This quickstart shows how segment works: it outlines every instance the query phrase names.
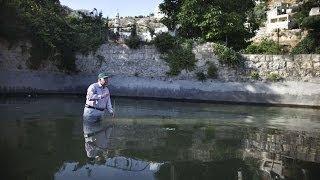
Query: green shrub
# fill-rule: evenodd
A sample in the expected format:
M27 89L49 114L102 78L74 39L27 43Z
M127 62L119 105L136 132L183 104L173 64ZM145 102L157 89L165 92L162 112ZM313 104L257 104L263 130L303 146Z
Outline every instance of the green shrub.
M250 77L255 80L258 80L260 77L259 73L256 71L254 71L250 73Z
M293 16L293 22L295 22L299 27L300 28L303 23L304 19L309 17L309 13L311 8L316 7L319 5L317 1L319 0L307 0L309 1L304 1L304 3L299 4L298 8L296 8L295 13Z
M207 71L207 76L210 78L217 78L218 74L218 69L213 63L209 63Z
M199 81L205 81L207 79L206 75L202 72L198 72L197 71L196 76Z
M153 41L155 46L160 53L166 53L173 49L174 48L176 44L175 43L175 38L170 35L171 34L165 33L160 33L162 34L158 34L154 39L154 41Z
M306 29L317 30L315 31L320 31L320 17L319 15L317 16L310 16L303 19L301 26Z
M320 43L319 41L320 37L320 33L318 32L310 32L307 36L292 49L291 53L294 54L306 54L319 53L318 49L320 48Z
M304 54L319 53L320 43L319 38L320 40L320 16L309 16L309 12L312 7L316 7L319 5L319 1L315 0L310 0L305 2L298 7L298 12L293 16L293 20L298 23L301 28L308 30L308 35L293 48L291 52L293 54Z
M151 38L154 37L155 33L155 29L151 27L150 26L149 24L147 27L148 31L150 34Z
M316 54L320 54L320 47L317 47L315 51Z
M45 61L48 57L50 53L49 50L50 49L49 47L45 48L45 45L41 45L41 44L34 41L32 44L33 44L32 48L30 48L30 57L28 58L26 63L27 67L33 70L39 69L43 61Z
M259 48L257 44L251 44L248 46L247 47L244 51L243 53L248 54L262 54L259 50Z
M57 59L55 60L57 63L57 68L61 70L65 70L67 73L76 72L76 68L75 61L76 59L74 54L73 53L75 52L69 52L72 50L68 49L65 49L61 51L63 52L61 56L55 57Z
M196 58L195 60L195 55L193 54L191 49L180 47L182 48L177 48L173 50L172 50L164 56L165 61L167 62L170 68L170 70L168 73L168 75L170 75L174 76L180 74L181 71L184 70L191 71L195 68Z
M272 72L271 73L267 75L267 79L273 82L277 82L283 79L279 74Z
M275 42L271 40L263 39L260 44L252 44L247 47L244 52L244 53L251 54L280 54L281 52L282 47L280 46Z
M125 44L131 49L138 49L140 46L142 42L141 41L139 37L137 36L129 36L129 38L127 39L125 39Z
M231 48L229 48L223 45L218 44L214 44L213 47L214 52L218 57L220 62L227 65L231 67L238 67L243 65L243 60L240 54L235 51Z
M185 49L189 49L192 50L194 41L192 39L180 38L176 38L176 42L175 44Z
M138 49L140 46L142 42L140 38L137 33L136 23L134 23L131 28L131 33L128 39L125 39L125 44L131 49Z
M191 71L195 68L195 65L196 61L195 56L192 51L192 49L193 41L191 40L180 38L173 37L167 33L162 33L158 35L157 36L153 42L158 50L162 55L162 57L168 65L170 67L170 71L166 74L171 76L175 76L180 74L182 70Z

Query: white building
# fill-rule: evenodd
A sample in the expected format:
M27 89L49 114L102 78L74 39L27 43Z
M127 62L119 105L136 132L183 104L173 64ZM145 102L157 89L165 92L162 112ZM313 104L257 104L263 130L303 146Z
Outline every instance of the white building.
M137 31L137 35L141 38L141 40L148 42L152 40L155 36L149 32L149 28L153 29L154 30L154 34L158 34L167 32L171 34L173 36L175 36L176 32L176 30L171 32L168 29L165 25L160 22L160 19L164 17L165 16L160 10L158 6L157 6L152 14L154 14L153 16L149 16L140 18L134 17L120 17L119 12L114 19L110 19L110 24L109 28L119 35L120 36L120 40L126 39L130 36L131 32L132 24L136 24Z
M320 15L320 7L315 7L311 9L309 13L309 16L313 16Z
M277 2L272 9L267 12L267 17L266 30L267 32L271 32L277 29L291 29L293 25L292 18L293 12L292 14L292 9L289 4L285 3Z

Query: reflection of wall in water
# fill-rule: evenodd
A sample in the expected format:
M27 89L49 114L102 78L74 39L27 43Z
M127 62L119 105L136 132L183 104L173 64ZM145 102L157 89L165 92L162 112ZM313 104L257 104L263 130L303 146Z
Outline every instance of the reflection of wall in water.
M269 152L279 154L283 156L287 156L291 158L306 161L316 162L320 162L320 140L317 136L303 132L284 132L277 130L270 130L263 129L249 134L245 142L246 150L249 151L256 151Z
M319 138L317 135L303 132L299 132L283 131L271 129L259 129L248 133L248 137L244 140L245 150L243 154L244 159L251 158L258 159L260 162L260 170L266 178L279 178L284 179L288 178L299 179L313 179L319 176L320 165L319 150Z
M138 158L147 158L150 160L158 160L154 157L161 155L162 160L181 160L185 161L192 160L199 160L205 162L216 160L230 159L238 157L242 146L241 143L241 132L237 131L230 127L195 127L192 125L178 125L174 128L162 127L150 125L140 125L124 126L118 126L115 128L110 140L110 148L116 151L119 150L124 154L138 156Z

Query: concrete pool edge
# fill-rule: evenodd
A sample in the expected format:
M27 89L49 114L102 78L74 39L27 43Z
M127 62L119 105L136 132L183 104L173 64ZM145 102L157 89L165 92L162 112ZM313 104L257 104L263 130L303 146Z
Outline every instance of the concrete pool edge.
M209 81L203 82L192 80L180 80L160 79L145 77L123 76L119 75L112 77L110 87L111 92L113 96L143 98L166 99L201 102L218 102L233 103L256 104L265 104L293 106L320 107L320 83L316 83L296 81L288 81L272 83L260 82L249 83L247 82L227 82ZM46 72L40 72L36 71L32 72L7 71L5 72L0 72L0 94L84 94L89 84L96 81L96 76L91 74L87 74L67 75L62 73Z

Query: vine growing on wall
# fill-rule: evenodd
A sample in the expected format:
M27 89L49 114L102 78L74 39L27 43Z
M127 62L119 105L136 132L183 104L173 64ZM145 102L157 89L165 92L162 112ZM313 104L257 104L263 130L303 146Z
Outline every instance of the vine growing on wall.
M192 51L192 47L193 41L182 38L178 38L174 37L167 33L161 33L156 36L154 40L154 44L158 51L162 54L164 59L168 64L170 68L170 70L167 74L171 76L175 76L180 74L182 70L190 71L194 70L196 61L194 53Z
M226 46L219 44L215 44L213 45L213 49L214 53L218 56L219 61L223 64L225 64L229 66L230 67L234 67L234 68L238 67L243 66L243 58L241 55L231 48L229 48Z

